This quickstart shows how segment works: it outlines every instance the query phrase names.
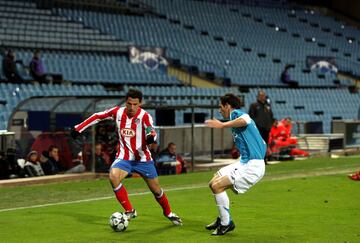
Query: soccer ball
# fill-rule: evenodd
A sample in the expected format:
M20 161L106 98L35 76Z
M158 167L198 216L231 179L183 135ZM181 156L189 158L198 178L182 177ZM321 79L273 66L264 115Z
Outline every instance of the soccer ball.
M124 213L115 212L110 216L109 221L110 226L114 231L119 232L125 231L127 228L129 223L128 218Z

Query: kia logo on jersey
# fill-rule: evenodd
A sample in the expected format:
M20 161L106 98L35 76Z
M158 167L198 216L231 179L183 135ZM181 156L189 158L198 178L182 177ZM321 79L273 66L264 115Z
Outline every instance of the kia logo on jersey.
M129 128L125 128L121 129L121 135L124 137L134 137L135 135L135 131Z

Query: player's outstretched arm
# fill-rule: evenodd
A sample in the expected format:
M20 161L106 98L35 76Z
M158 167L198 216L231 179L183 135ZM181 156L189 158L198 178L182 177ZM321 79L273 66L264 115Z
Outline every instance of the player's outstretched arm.
M205 121L205 125L211 128L224 128L224 123L215 118L211 119Z
M117 110L118 112L119 107L115 107L108 110L101 112L96 113L91 116L84 121L74 126L74 128L72 132L71 131L71 135L77 137L77 135L83 131L87 128L95 124L96 124L102 120L108 119L112 119L116 116Z
M211 128L227 128L238 127L242 127L247 126L248 123L242 118L240 117L230 121L224 122L222 122L215 118L207 120L205 122L206 125Z

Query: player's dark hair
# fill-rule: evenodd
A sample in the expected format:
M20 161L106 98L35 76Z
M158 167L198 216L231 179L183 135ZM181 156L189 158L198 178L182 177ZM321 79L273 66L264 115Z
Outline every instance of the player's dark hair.
M220 96L220 101L223 106L226 106L224 105L229 104L232 108L237 109L241 108L241 102L239 97L233 94L229 93L228 93L221 97Z
M140 103L142 100L142 96L143 96L141 91L133 89L131 89L127 92L126 97L126 101L129 97L134 99L138 98Z
M50 145L48 149L48 152L50 152L54 149L58 149L59 151L59 148L55 145Z
M175 143L171 142L167 144L169 145L166 147L170 148L168 147L175 145Z

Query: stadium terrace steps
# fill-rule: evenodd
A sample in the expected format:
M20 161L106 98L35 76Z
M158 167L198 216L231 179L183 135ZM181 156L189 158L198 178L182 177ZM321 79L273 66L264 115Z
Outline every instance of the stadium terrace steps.
M113 51L124 46L120 38L141 45L166 47L168 57L180 60L181 64L198 67L200 71L220 77L230 78L233 85L286 87L280 80L280 75L287 63L295 64L295 68L290 71L291 77L304 87L333 87L354 85L348 80L338 80L335 74L320 74L314 71L304 73L306 57L310 55L321 56L335 56L339 69L356 76L359 69L360 57L356 55L359 41L357 38L359 31L313 11L267 8L249 5L222 5L207 2L187 1L181 4L175 1L145 0L146 4L154 6L163 18L151 16L130 16L89 11L56 8L51 11L36 8L36 4L25 4L15 1L0 1L0 39L3 45L12 47L60 49L70 51L75 50L92 52L97 51ZM65 71L70 79L85 83L89 75L94 76L100 72L91 73L84 67L88 65L80 65L76 68L80 74L71 70ZM115 75L104 72L89 82L121 83ZM144 83L156 83L159 77L142 77ZM128 77L128 82L141 83L141 79ZM85 27L88 25L97 29ZM168 80L160 80L164 83Z
M22 2L12 1L0 1L0 40L4 46L22 48L32 48L70 50L114 52L119 52L126 51L128 43L120 40L111 35L107 35L102 33L98 30L85 27L82 23L75 21L70 21L66 17L54 15L51 10L37 9L35 4L22 4Z
M25 47L34 48L34 38L46 39L51 42L54 38L69 39L71 43L65 43L67 51L44 51L43 56L47 71L51 73L62 73L65 80L80 84L79 87L91 87L83 84L124 85L133 85L142 89L151 97L151 101L172 104L189 104L187 96L193 95L196 102L209 105L214 99L228 91L245 96L245 111L255 99L259 87L273 87L264 89L270 96L275 117L280 118L291 116L294 120L307 121L324 121L324 132L330 132L332 118L357 119L360 94L351 94L345 87L351 85L351 81L338 77L334 74L311 71L305 65L306 55L325 56L335 56L339 67L354 74L359 73L360 57L358 53L359 31L333 19L312 11L302 9L270 8L248 4L221 5L207 2L186 1L144 0L142 1L153 6L162 16L132 16L91 11L55 8L51 11L47 10L37 9L35 4L28 1L8 1L0 0L0 40L3 45L3 40L20 43L24 48L15 50L19 58L28 64L33 54ZM215 88L214 94L210 90L178 88L181 84L176 78L157 71L152 72L140 65L133 65L128 62L127 57L101 52L95 52L96 48L80 52L82 47L88 48L88 41L109 43L120 39L132 41L138 45L167 47L167 54L170 58L179 59L182 64L199 67L201 71L213 73L217 76L230 78L235 87L252 86L249 93L240 93L236 87L228 90ZM6 129L8 119L12 111L21 100L38 95L89 95L124 94L124 91L107 92L103 86L91 86L99 90L77 88L73 86L69 89L57 86L30 86L21 86L1 87L0 122L0 129ZM286 63L294 63L296 67L290 70L290 76L299 81L301 87L313 87L313 89L290 89L278 79ZM188 110L176 111L176 125L183 125L183 116ZM73 42L76 32L82 37ZM198 110L210 117L209 111ZM46 47L41 41L38 48ZM327 89L339 86L341 89ZM39 35L29 35L33 31ZM60 43L52 43L60 48ZM319 87L327 87L324 91Z
M106 95L107 93L102 85L62 85L44 84L40 85L26 84L22 84L0 83L0 97L4 97L6 104L0 106L0 112L3 114L0 117L0 130L7 129L7 125L11 114L20 102L31 97L38 96L45 96L49 97L54 96L78 96L101 95ZM37 108L40 110L45 107L43 103Z
M337 56L339 68L344 69L348 66L356 74L359 63L355 57L347 54L354 52L355 45L349 45L347 38L339 37L333 42L328 33L311 26L326 26L331 25L330 31L337 31L344 32L358 33L359 31L348 26L338 29L339 23L316 12L304 10L273 9L251 6L234 6L192 1L181 2L156 0L145 0L147 4L152 5L165 18L126 16L106 14L77 10L61 10L62 14L73 19L80 19L89 26L95 26L106 32L110 32L119 37L143 45L152 45L168 47L168 56L181 60L182 64L198 66L200 70L213 72L216 76L223 76L225 72L227 77L231 78L232 84L247 85L287 86L280 82L279 77L286 63L297 63L293 76L299 82L300 86L335 86L336 75L327 75L323 78L314 73L307 75L302 73L306 57L310 55L327 56ZM236 43L239 48L230 47L226 42ZM343 50L338 53L332 53L332 49ZM235 8L239 11L230 11ZM192 46L188 43L197 43ZM273 63L275 59L280 62ZM201 34L207 32L206 36ZM303 64L299 60L304 60Z
M179 85L182 83L172 75L168 75L164 72L160 70L148 70L143 65L129 63L127 55L121 55L105 53L83 53L72 51L68 52L60 51L43 51L42 55L47 72L52 73L61 73L64 80L71 81L72 83L117 84L146 84L169 85ZM16 49L17 57L18 60L22 60L25 64L29 63L33 55L31 51L22 49Z
M209 81L203 78L201 78L195 75L191 75L189 72L181 70L177 68L173 67L168 67L168 75L172 75L176 77L177 77L178 80L181 80L184 85L191 85L195 87L210 88L219 88L222 86L221 85L211 81Z
M359 119L357 117L360 101L360 93L351 93L347 88L337 89L317 89L319 88L303 89L265 88L264 90L271 100L271 105L275 118L282 119L288 116L292 117L292 121L322 121L324 133L331 133L331 122L335 117L339 117L342 119ZM251 103L255 100L259 89L250 89L249 92L244 94L245 98L245 110L247 111ZM293 133L297 134L298 132L295 124L293 127ZM322 110L322 114L317 112ZM304 133L304 131L300 131L300 133Z
M163 104L172 105L189 105L192 96L194 104L202 104L206 105L217 104L218 97L226 93L233 93L244 96L245 107L243 109L247 111L251 103L255 101L258 89L251 89L246 93L240 93L237 87L207 88L184 87L178 86L134 85L124 85L123 90L119 91L106 91L102 85L74 85L70 86L62 85L22 85L8 84L0 83L0 94L4 101L0 106L1 115L0 118L0 129L6 129L9 117L12 111L20 101L35 96L78 96L101 95L115 95L122 96L131 88L135 88L144 92L144 97L145 103ZM308 89L265 88L264 90L270 98L272 102L272 107L275 118L280 119L289 116L295 121L323 121L323 130L326 134L331 132L331 123L332 119L357 119L358 109L356 105L360 103L360 95L357 93L350 93L348 89L318 89L316 88ZM175 111L175 120L176 125L184 125L184 114L191 112L189 108ZM63 107L59 112L72 111L84 106L80 103L70 107ZM38 110L47 109L41 102L32 104L31 110ZM196 109L196 112L204 113L206 118L210 117L210 109ZM297 131L297 126L294 125L294 134L303 133L301 129ZM155 110L148 111L153 115L156 123ZM215 116L219 117L216 111Z

